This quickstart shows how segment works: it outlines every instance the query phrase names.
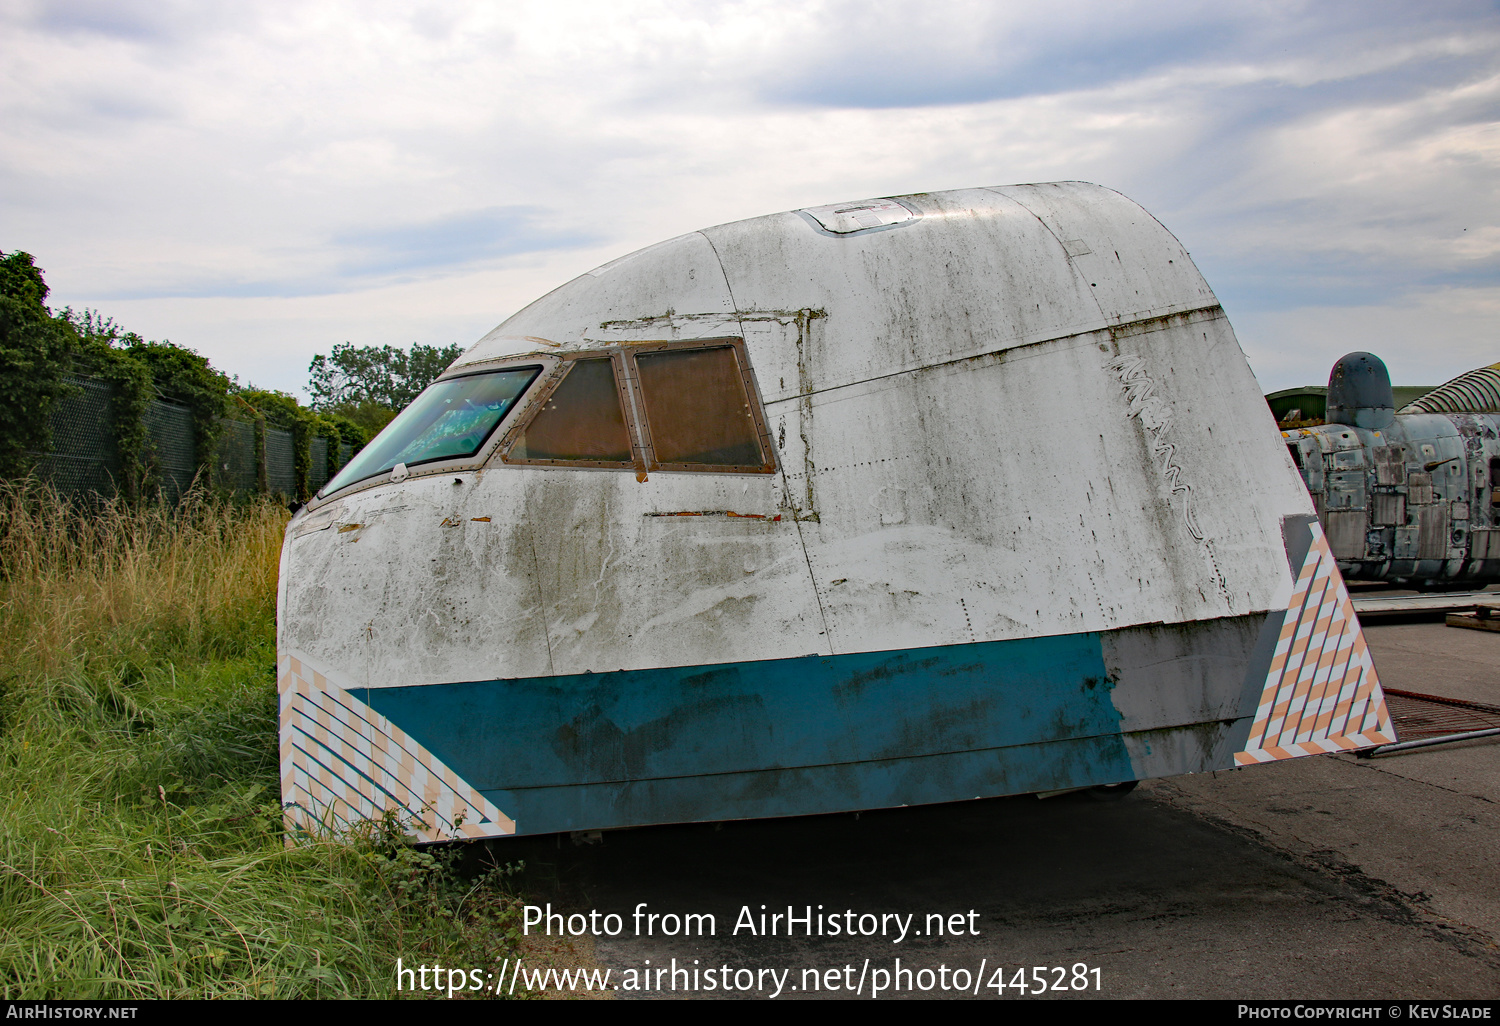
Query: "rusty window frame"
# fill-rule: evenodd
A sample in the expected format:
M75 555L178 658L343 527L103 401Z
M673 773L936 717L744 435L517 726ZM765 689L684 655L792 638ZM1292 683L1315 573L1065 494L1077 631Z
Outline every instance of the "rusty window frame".
M581 469L605 469L610 470L633 469L641 470L644 466L636 433L632 425L633 411L623 377L623 363L617 350L591 350L586 351L554 354L559 362L549 379L539 386L533 383L532 402L528 409L509 426L498 448L502 463L514 466L542 466ZM591 359L609 359L614 377L616 394L619 401L633 458L627 461L569 460L526 458L512 455L529 425L540 413L565 379L575 363Z
M737 337L712 338L656 342L630 345L622 354L628 366L628 379L634 398L640 405L634 410L646 462L645 469L654 471L704 473L767 474L776 472L774 448L743 338ZM683 463L666 463L658 460L650 437L649 402L641 383L639 368L636 361L639 356L663 352L721 349L730 349L735 360L754 431L763 459L760 464L744 465Z
M509 425L497 448L502 464L513 466L541 466L580 469L621 470L634 469L642 480L648 471L730 474L770 474L776 472L775 451L760 395L742 337L716 337L712 338L627 344L574 352L549 354L560 362L544 380L534 382L527 396L528 404ZM635 357L656 352L731 348L764 461L755 465L664 463L657 461L652 444L644 394ZM511 455L529 423L540 413L577 361L604 358L611 360L633 457L630 462L522 458Z

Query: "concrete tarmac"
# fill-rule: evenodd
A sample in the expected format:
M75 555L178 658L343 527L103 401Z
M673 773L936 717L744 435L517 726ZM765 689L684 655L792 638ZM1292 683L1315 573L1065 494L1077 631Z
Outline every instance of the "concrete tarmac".
M599 846L574 846L566 839L519 839L499 847L502 858L527 858L529 894L568 910L619 914L621 934L596 940L593 958L610 970L617 997L870 997L876 984L888 987L879 997L1018 997L1046 986L1046 998L1110 997L1500 999L1500 737L1373 759L1323 755L1227 772L1144 782L1133 794L1112 802L1077 793L1044 800L1029 796L842 815L610 832ZM1366 627L1367 639L1384 685L1500 705L1500 635L1420 623ZM713 934L664 936L673 920L658 919L650 936L638 936L632 915L644 902L643 915L713 915ZM825 933L807 937L799 924L767 937L759 928L762 904L767 914L810 911ZM835 912L842 935L827 935Z

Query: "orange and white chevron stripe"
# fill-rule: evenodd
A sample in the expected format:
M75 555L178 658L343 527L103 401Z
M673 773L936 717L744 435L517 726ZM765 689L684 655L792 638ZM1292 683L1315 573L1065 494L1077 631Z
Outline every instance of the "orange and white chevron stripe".
M1245 749L1234 756L1238 764L1246 765L1306 755L1353 750L1393 742L1394 732L1372 661L1336 561L1319 524L1313 522L1311 544L1296 581Z
M393 811L407 831L423 842L515 834L515 823L435 756L386 719L293 654L280 658L280 767L287 832L316 836L343 833Z

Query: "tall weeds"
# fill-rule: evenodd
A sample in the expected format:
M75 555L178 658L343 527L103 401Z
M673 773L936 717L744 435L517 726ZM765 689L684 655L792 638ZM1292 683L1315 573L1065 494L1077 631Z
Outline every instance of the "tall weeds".
M6 998L289 997L390 996L396 964L445 960L479 969L510 952L515 926L514 903L496 883L503 869L477 881L458 878L448 856L407 847L394 823L371 824L362 839L284 847L278 796L273 628L277 566L286 512L272 503L235 504L198 497L177 506L73 505L33 486L0 485L0 859L0 994Z
M116 501L74 506L43 490L10 484L0 489L0 630L0 657L6 665L51 674L90 659L222 658L242 653L248 640L266 638L273 621L278 556L286 513L273 503L236 505L194 496L175 508L164 504L135 507Z

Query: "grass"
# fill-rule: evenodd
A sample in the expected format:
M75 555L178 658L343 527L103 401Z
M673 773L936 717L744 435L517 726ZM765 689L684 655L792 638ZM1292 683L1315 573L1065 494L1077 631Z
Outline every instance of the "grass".
M0 485L0 794L0 995L6 998L395 997L395 961L487 968L515 952L519 902L505 887L508 866L465 877L456 871L463 848L415 850L393 822L371 823L356 837L285 846L282 834L277 761L274 625L277 566L287 512L271 502L231 503L196 497L176 507L103 503L84 509L28 484Z

